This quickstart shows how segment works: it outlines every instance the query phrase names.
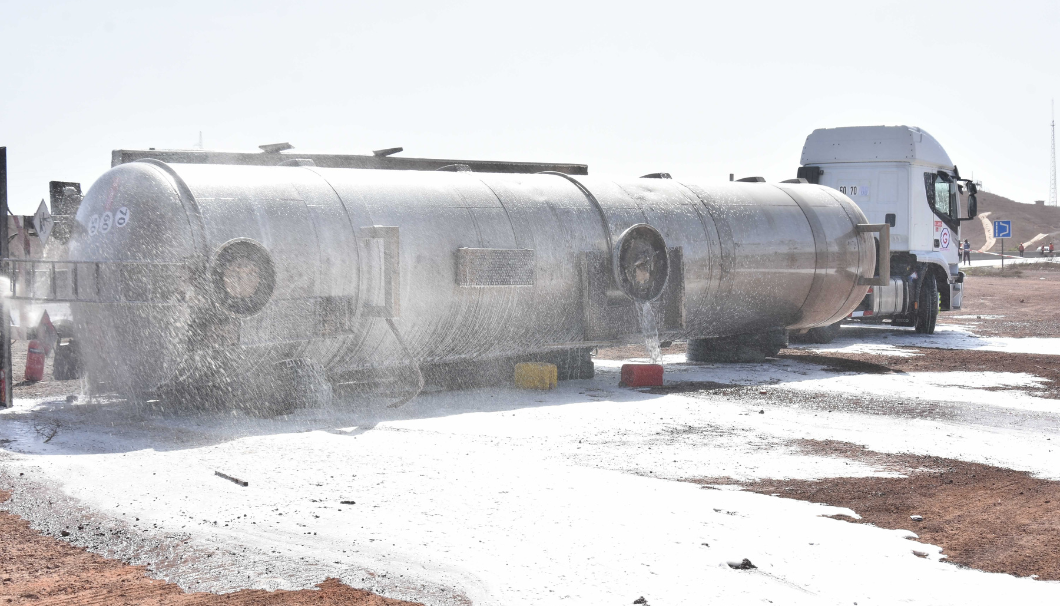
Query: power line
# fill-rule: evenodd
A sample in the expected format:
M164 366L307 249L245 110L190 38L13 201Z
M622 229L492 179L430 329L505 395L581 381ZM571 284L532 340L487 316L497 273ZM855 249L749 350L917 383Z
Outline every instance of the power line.
M1050 179L1049 206L1057 207L1056 161L1055 123L1055 101L1051 99L1051 113L1052 117L1051 124L1051 148Z

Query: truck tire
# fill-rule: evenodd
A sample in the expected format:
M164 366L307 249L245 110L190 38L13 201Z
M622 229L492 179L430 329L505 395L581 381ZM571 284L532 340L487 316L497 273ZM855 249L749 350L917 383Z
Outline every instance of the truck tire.
M558 351L544 361L555 363L557 367L557 380L562 381L584 379L592 379L595 373L595 369L591 354L592 350L587 348Z
M934 334L936 322L939 311L939 294L936 279L932 273L928 273L925 277L921 286L918 301L918 308L915 315L915 332L925 334Z

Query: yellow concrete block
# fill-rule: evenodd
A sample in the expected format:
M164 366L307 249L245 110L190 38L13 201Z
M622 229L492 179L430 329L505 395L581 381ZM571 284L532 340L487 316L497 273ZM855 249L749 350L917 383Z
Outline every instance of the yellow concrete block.
M520 388L527 389L549 390L557 387L557 368L555 364L534 362L517 363L514 372L514 381L516 386Z

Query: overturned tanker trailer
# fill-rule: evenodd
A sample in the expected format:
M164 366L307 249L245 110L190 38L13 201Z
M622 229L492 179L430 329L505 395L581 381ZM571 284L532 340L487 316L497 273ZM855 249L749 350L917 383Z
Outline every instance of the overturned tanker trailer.
M424 376L452 376L455 367L466 377L480 364L523 359L557 361L564 377L592 376L591 347L643 341L640 314L649 311L662 340L688 339L691 361L773 354L784 344L784 331L829 325L848 315L881 277L873 231L879 231L846 196L830 188L802 183L735 182L701 187L661 177L616 181L552 172L531 174L331 168L315 166L246 166L177 164L147 159L115 166L90 188L77 212L66 260L53 264L53 297L70 301L93 388L145 398L175 396L186 402L219 398L233 403L297 402L322 384L349 386L403 380L422 387Z

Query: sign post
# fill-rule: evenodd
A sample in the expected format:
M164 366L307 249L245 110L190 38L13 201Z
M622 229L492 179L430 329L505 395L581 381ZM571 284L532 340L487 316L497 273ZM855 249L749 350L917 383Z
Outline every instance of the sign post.
M0 365L0 386L1 394L0 407L12 407L12 372L10 326L10 313L7 303L8 292L0 292ZM7 164L6 147L0 147L0 226L0 259L8 259L8 213L7 180ZM7 277L7 267L0 260L0 285L3 277Z
M994 239L1001 239L1001 268L1004 269L1004 240L1011 237L1011 220L993 220L994 232Z

